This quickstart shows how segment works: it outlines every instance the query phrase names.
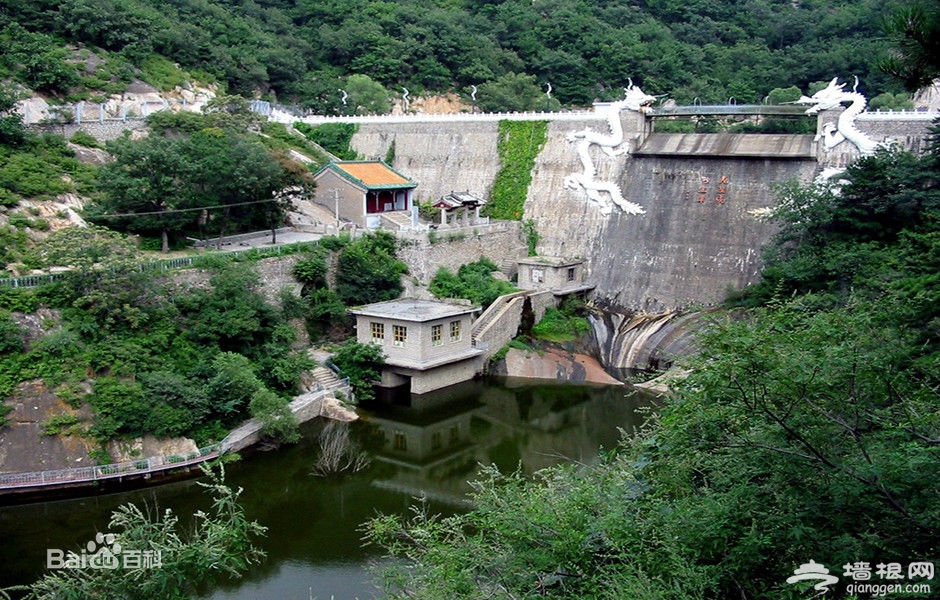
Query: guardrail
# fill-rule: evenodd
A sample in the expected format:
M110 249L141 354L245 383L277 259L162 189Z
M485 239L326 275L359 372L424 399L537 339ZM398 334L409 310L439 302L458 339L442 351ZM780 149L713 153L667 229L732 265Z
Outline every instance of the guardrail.
M222 444L215 444L188 453L146 458L132 461L103 465L34 472L0 474L0 493L4 490L89 483L130 476L140 476L199 464L217 457L222 451Z

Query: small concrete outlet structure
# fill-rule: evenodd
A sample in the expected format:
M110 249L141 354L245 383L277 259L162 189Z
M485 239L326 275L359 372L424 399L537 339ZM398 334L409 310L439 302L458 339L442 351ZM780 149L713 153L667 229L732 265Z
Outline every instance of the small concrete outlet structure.
M537 256L518 260L518 288L525 290L546 290L564 288L581 285L584 280L584 261L580 259L568 259L557 257Z
M471 326L474 315L481 307L435 301L404 298L357 307L349 311L356 317L357 339L359 343L374 343L379 345L386 356L381 383L382 387L396 387L410 383L410 391L415 394L421 394L471 379L482 370L482 350L473 347L471 339Z

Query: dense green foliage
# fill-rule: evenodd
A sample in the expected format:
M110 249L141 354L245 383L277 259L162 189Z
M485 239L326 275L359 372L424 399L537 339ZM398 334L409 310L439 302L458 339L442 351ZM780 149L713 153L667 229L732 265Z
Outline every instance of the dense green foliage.
M61 136L44 135L23 138L21 142L13 147L0 145L0 204L14 205L21 199L47 199L66 192L77 192L85 194L93 194L95 188L97 168L78 161Z
M13 90L4 85L0 85L0 146L17 147L26 139L26 134L21 114L15 111L18 98L18 94ZM0 195L0 205L5 205L2 199Z
M381 367L384 362L385 357L381 348L375 344L362 344L353 340L349 340L337 350L332 359L344 377L348 377L355 394L357 403L374 399L374 387L381 378Z
M401 275L407 272L407 265L396 258L397 239L388 232L379 231L360 238L343 249L338 257L336 271L336 291L340 299L348 306L359 305L395 299L402 293Z
M500 162L500 169L494 181L490 199L483 212L487 215L497 219L512 220L521 220L525 201L535 160L547 140L547 121L500 121L497 150Z
M783 200L776 212L782 226L775 243L767 250L761 282L736 298L741 303L765 303L776 295L815 293L821 295L821 302L841 302L851 295L874 299L886 294L909 294L908 301L916 301L916 306L928 307L937 301L937 216L940 211L940 194L937 189L936 147L934 153L919 157L909 153L883 151L855 162L845 173L848 183L836 191L829 186L801 186L791 183L781 185L778 190Z
M99 180L102 198L87 211L90 218L117 229L161 236L164 251L168 250L171 237L178 239L186 235L222 235L233 230L253 230L280 225L289 200L281 194L287 187L312 185L309 174L302 166L290 164L285 152L272 151L255 135L245 132L244 126L255 119L242 105L231 112L227 110L210 111L208 115L186 114L157 114L150 121L156 133L141 140L122 138L107 145L115 160L100 169Z
M317 144L340 160L355 160L359 158L355 151L350 148L351 137L358 131L358 124L350 123L326 123L315 127L301 122L295 123L295 128L302 133L310 140Z
M888 35L890 44L887 55L879 63L880 68L885 72L901 80L909 91L914 91L930 85L940 71L940 5L934 0L915 0L901 5L888 16L885 28Z
M644 430L592 465L573 465L544 470L533 480L488 469L475 485L474 508L466 514L442 519L418 510L413 518L381 517L370 522L367 537L399 559L387 572L386 584L392 598L529 598L794 599L810 597L814 581L786 584L794 570L813 559L839 578L848 564L910 563L935 557L940 533L940 480L933 476L940 462L940 146L935 140L926 156L884 151L850 166L839 192L813 185L784 187L777 215L782 233L769 250L763 281L742 296L753 308L718 316L699 339L700 354L688 361L689 375L671 383L673 391ZM844 576L834 591L839 595L852 577ZM911 593L903 597L930 598L930 593Z
M876 70L879 59L887 57L882 25L893 4L876 1L779 2L772 0L738 0L726 2L557 0L533 2L526 0L391 1L357 0L243 2L235 4L214 0L177 0L157 4L149 0L34 0L30 2L5 1L0 12L0 35L9 51L0 62L0 75L13 76L36 88L63 92L82 78L114 86L126 80L128 66L136 67L145 79L165 89L181 77L173 62L193 73L207 73L226 83L229 92L248 96L257 91L272 92L324 113L381 112L388 104L388 93L455 90L467 97L471 85L479 86L478 105L490 109L545 109L615 97L631 77L650 93L669 93L681 102L760 101L771 89L794 85L804 89L812 82L856 73L869 91L900 92L899 86ZM80 61L71 61L59 40L99 48L108 55L107 69L99 73ZM551 99L541 91L546 81L553 85ZM351 95L343 105L340 88Z
M32 311L41 303L60 310L61 317L41 337L18 352L0 352L0 396L7 397L19 382L39 377L59 395L92 405L95 415L89 434L100 440L151 433L160 436L187 435L202 444L220 439L229 427L252 415L264 420L267 432L283 441L291 439L290 420L284 417L285 402L294 392L300 373L312 365L305 355L290 349L296 335L285 314L265 302L258 290L258 277L249 263L217 261L207 285L184 289L139 268L135 253L119 235L104 230L72 228L55 232L34 259L40 264L64 264L78 267L59 283L30 292L31 302L26 298L4 299L9 303L18 302L18 309ZM16 348L23 337L7 318L3 322L4 347ZM81 382L91 379L92 393L77 392Z
M542 319L532 327L532 336L537 339L541 339L551 342L563 342L577 340L592 330L590 324L583 315L584 311L583 301L572 296L567 296L558 308L547 308Z
M112 512L108 534L101 534L97 548L114 552L122 568L85 568L52 570L31 586L0 591L0 598L21 597L30 600L59 600L65 598L80 598L86 600L128 600L138 598L158 598L162 600L182 600L192 597L207 584L241 577L249 568L260 563L265 553L255 545L255 539L265 534L266 528L254 521L249 521L238 501L241 490L234 490L225 484L223 470L219 474L205 470L210 477L208 482L198 484L206 488L212 499L211 506L182 519L170 509L162 510L155 514L146 508L128 503ZM136 565L127 566L124 554L140 557L159 556L159 565L154 565L154 560L138 560ZM87 548L75 550L76 555L85 555Z
M437 298L458 298L467 299L485 308L502 295L518 291L513 285L506 281L493 278L492 273L499 270L498 266L490 260L484 257L475 262L461 265L455 274L445 267L440 268L430 282L429 289Z

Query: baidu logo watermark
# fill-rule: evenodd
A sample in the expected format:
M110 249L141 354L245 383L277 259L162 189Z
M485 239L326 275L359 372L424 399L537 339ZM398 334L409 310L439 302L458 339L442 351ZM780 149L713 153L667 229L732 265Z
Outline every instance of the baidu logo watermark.
M138 550L122 548L115 535L110 533L104 534L98 532L93 540L88 541L84 549L79 553L57 549L47 549L47 557L46 568L51 569L149 569L162 567L162 556L160 550Z
M919 594L930 595L932 587L931 582L935 575L935 566L933 562L925 561L916 561L905 564L894 562L880 562L873 566L871 562L860 561L843 565L842 577L848 581L845 587L846 594L860 598L879 598L894 594ZM811 560L796 569L791 577L787 578L786 583L791 584L805 581L816 582L812 589L818 591L812 598L820 597L831 591L830 587L839 583L841 579L822 564Z

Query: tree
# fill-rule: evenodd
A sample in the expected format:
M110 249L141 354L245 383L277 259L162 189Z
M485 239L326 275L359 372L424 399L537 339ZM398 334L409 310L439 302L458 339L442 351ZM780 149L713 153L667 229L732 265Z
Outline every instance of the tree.
M871 98L869 105L869 110L913 110L915 106L908 94L904 93L893 94L889 92L884 92Z
M291 411L287 401L269 390L260 388L252 397L249 406L250 412L252 417L259 420L262 424L261 435L277 443L296 443L300 438L297 419Z
M385 114L390 111L391 105L387 90L379 83L371 79L368 75L360 74L354 74L347 77L345 83L345 89L349 96L348 100L349 106L354 107L352 111L356 114Z
M178 600L190 598L207 584L222 579L239 577L263 559L265 553L254 544L256 538L265 534L266 528L248 519L238 501L242 489L235 490L225 484L224 471L220 466L218 474L204 467L209 482L198 482L211 495L212 503L208 511L199 510L185 521L168 509L157 514L130 503L123 505L113 512L109 524L110 532L98 538L98 553L110 552L123 568L106 568L60 569L52 571L30 586L0 590L0 597L10 599L10 593L25 593L25 598L31 600L51 600L63 598L81 598L89 600L127 600L144 597ZM127 556L138 558L129 563ZM143 556L152 557L149 561L142 560ZM152 563L158 557L159 567Z
M770 91L767 97L767 104L778 104L791 103L800 99L802 92L797 86L791 86L787 88L775 88Z
M265 388L256 375L249 360L245 356L232 352L222 352L215 356L212 362L214 376L209 380L208 387L210 396L214 400L216 412L225 416L237 415L242 409L248 406L252 399Z
M26 131L22 121L22 117L15 111L19 97L15 90L8 86L0 86L0 146L16 147L24 143L26 139Z
M180 140L161 136L148 136L142 140L133 141L128 138L121 138L107 145L109 151L116 159L99 170L99 182L105 198L96 205L95 212L105 217L88 216L93 220L99 220L120 226L130 231L145 233L159 232L162 252L168 252L170 232L179 230L194 221L196 213L174 211L190 207ZM111 214L133 215L137 216L110 217Z
M487 112L520 112L544 109L544 94L536 82L535 76L513 73L507 73L493 81L481 84L479 88L478 103L480 110Z
M89 270L95 266L115 260L135 260L140 256L133 241L121 233L98 226L90 226L85 228L73 227L56 230L45 239L43 244L32 252L29 260L39 268L60 267L71 267L77 270Z
M891 45L886 56L881 62L880 67L886 72L901 80L907 89L912 92L929 85L940 75L940 6L934 1L922 0L897 7L890 15L886 22L886 32Z
M185 296L178 298L177 304L187 325L189 336L196 342L214 344L224 351L248 353L253 345L262 342L271 333L276 314L273 308L267 304L258 290L259 281L257 273L248 265L232 263L220 269L210 278L211 289L198 289Z
M308 170L290 160L285 152L270 151L256 135L245 133L243 127L255 121L256 115L247 111L243 99L223 97L203 116L164 116L152 118L150 122L156 133L140 141L122 139L109 145L109 150L116 155L116 161L102 169L99 181L106 195L90 211L90 216L121 228L144 233L159 231L164 251L169 250L169 237L206 228L215 229L222 238L232 224L240 228L269 228L273 231L280 225L294 195L302 195L313 183ZM125 215L114 219L111 214Z
M10 21L0 32L0 44L6 49L0 57L0 68L16 74L17 78L31 88L54 93L66 92L72 86L78 83L79 79L75 66L67 62L68 54L66 50L58 45L54 39L42 33L30 32L18 23Z
M349 378L358 402L367 401L374 398L373 386L381 379L381 367L384 363L385 357L380 347L375 344L363 344L349 340L337 350L332 359L344 376Z
M379 232L360 238L344 249L338 257L336 273L336 291L346 305L359 305L397 298L402 293L401 275L407 272L407 266L396 257L396 239L388 232Z

